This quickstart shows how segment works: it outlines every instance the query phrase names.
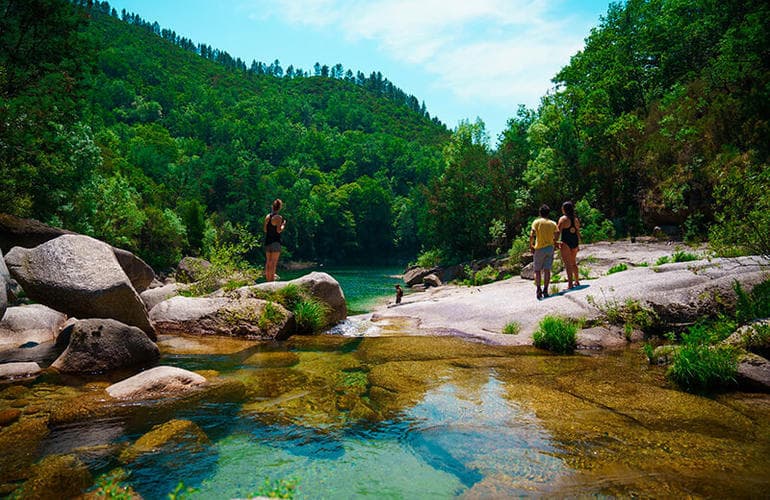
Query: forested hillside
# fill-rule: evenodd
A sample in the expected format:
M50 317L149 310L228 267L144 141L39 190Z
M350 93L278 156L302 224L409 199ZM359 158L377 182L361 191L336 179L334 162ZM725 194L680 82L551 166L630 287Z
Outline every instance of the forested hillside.
M441 170L441 147L450 134L413 96L408 96L377 72L366 78L340 66L316 66L313 76L302 70L253 62L251 67L206 44L196 44L124 11L121 16L106 3L45 1L3 3L10 15L3 22L19 31L3 31L3 43L8 52L4 67L23 73L24 81L4 81L5 113L23 120L15 129L3 131L15 146L3 149L3 163L12 175L3 177L2 209L23 216L29 216L99 237L138 252L159 267L174 265L183 253L200 253L212 239L245 238L233 225L239 224L254 234L261 234L262 219L276 196L284 199L288 223L284 237L293 257L327 260L381 259L413 256L418 249L416 221L424 184Z
M495 151L485 147L483 123L467 124L454 135L445 173L434 182L430 204L437 248L450 255L489 252L485 245L496 240L499 245L517 235L542 202L558 208L563 200L575 199L589 239L649 233L657 225L689 240L710 240L721 252L745 251L770 253L770 238L764 229L770 222L770 7L763 1L658 0L632 0L612 5L586 40L586 46L554 77L555 89L544 97L537 111L523 109L510 120ZM452 221L464 221L460 231L447 230Z
M543 202L557 208L566 199L575 200L587 240L649 233L657 225L687 239L708 240L723 252L770 252L770 205L770 7L762 1L636 0L611 5L584 46L554 78L554 86L535 111L521 107L493 147L482 121L462 123L451 133L415 97L406 94L377 72L367 76L341 65L316 65L311 71L255 61L248 64L206 44L178 37L172 30L101 3L48 0L1 0L0 43L0 166L0 210L88 233L135 251L159 269L173 265L182 254L207 254L219 241L251 241L245 231L258 235L270 201L277 196L286 202L286 245L293 258L348 262L412 258L422 249L434 260L459 261L509 249ZM250 257L259 261L258 247Z

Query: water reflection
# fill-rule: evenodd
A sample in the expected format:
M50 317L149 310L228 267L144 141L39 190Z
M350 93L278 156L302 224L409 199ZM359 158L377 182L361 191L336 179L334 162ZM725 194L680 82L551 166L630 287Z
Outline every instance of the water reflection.
M242 498L259 492L265 480L297 479L300 498L331 498L368 496L398 498L493 498L523 495L716 496L726 490L737 496L760 496L770 485L770 398L766 395L727 394L712 398L689 395L668 387L661 368L648 365L637 350L594 356L555 357L529 349L489 346L453 338L320 336L293 338L285 342L261 343L206 339L164 339L162 363L206 371L208 378L240 385L230 398L116 407L99 417L72 421L56 417L63 407L98 398L107 380L80 381L78 386L59 387L51 376L27 386L10 387L0 392L0 408L22 408L21 421L0 431L0 445L8 447L24 439L40 456L0 456L4 492L10 492L33 461L49 454L73 454L89 466L94 476L122 466L129 475L128 481L143 498L164 498L180 481L199 490L197 498ZM159 451L140 455L128 463L120 460L126 448L173 419L191 423L206 439L170 441Z

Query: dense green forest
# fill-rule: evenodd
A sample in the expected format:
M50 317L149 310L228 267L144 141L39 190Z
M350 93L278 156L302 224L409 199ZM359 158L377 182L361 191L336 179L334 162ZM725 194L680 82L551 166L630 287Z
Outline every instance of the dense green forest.
M521 107L493 146L482 121L461 123L451 132L416 97L407 95L377 72L367 76L341 66L316 64L312 71L253 61L250 65L204 43L196 43L135 14L115 11L105 2L49 0L0 0L0 211L35 218L104 239L137 252L158 269L173 266L183 254L206 254L221 241L251 241L247 234L261 235L261 220L275 196L284 199L288 222L284 240L292 258L331 261L408 260L422 250L448 262L483 256L509 248L542 203L557 206L566 199L576 200L587 240L648 233L655 226L670 228L689 240L709 240L723 252L746 251L770 253L770 216L770 46L770 8L761 1L637 0L611 5L580 51L554 78L554 86L536 110ZM258 261L259 247L250 256Z

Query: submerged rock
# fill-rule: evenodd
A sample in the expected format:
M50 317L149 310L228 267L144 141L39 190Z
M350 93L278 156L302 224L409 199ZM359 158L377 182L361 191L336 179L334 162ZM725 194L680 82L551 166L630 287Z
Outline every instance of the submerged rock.
M109 319L89 319L76 321L64 330L60 336L60 345L68 345L51 366L65 373L99 373L127 367L143 365L157 361L160 354L158 348L141 329Z
M64 235L31 249L16 247L6 256L6 262L13 277L18 280L30 298L70 315L82 318L111 318L139 328L154 338L154 331L149 322L144 305L117 260L111 247L105 243L89 237L77 235Z
M33 466L31 476L22 488L22 498L29 498L58 500L64 498L74 498L80 495L87 488L93 484L93 479L87 467L73 455L51 455L44 458L40 463Z
M211 444L207 435L194 423L188 420L182 420L174 419L154 427L121 453L120 458L121 462L128 463L132 462L142 455L154 453L172 453L179 448L184 448L186 452L201 452Z

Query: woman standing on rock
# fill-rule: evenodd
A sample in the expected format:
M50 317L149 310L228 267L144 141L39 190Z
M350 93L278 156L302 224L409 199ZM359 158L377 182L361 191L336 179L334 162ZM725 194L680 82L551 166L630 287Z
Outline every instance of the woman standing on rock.
M561 244L560 248L561 254L568 280L568 290L576 286L580 286L579 280L579 273L576 258L581 238L580 231L580 222L575 213L574 205L572 201L565 201L562 206L562 215L558 222L558 228L561 234L560 236Z
M276 276L276 271L281 249L281 234L285 227L286 221L282 216L278 214L282 207L282 201L279 199L275 199L272 205L272 210L270 214L266 215L264 222L266 263L265 270L265 275L266 281L274 281Z

